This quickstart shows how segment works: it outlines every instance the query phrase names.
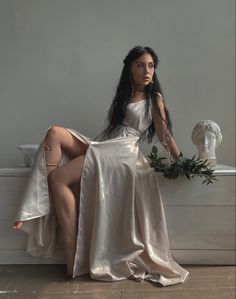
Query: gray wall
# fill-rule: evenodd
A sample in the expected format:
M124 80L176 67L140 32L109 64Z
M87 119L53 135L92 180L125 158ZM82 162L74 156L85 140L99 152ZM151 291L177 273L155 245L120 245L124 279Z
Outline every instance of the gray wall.
M235 165L234 148L235 93L234 54L235 47L234 30L234 0L146 0L121 0L117 1L105 0L96 1L86 0L82 1L68 0L0 0L0 143L0 167L12 166L22 162L21 156L17 149L17 144L39 143L48 127L53 124L57 124L76 129L87 136L94 137L103 129L105 117L116 88L122 66L122 61L130 48L138 44L152 46L157 52L161 62L157 72L165 94L167 106L172 116L176 141L185 155L191 156L197 151L190 138L192 129L196 122L203 119L211 119L218 123L222 129L223 141L217 150L218 163ZM149 146L143 149L148 154Z

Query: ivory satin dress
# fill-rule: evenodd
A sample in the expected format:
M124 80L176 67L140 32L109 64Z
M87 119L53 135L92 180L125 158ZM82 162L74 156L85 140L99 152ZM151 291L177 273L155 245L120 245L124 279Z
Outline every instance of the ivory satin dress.
M173 260L170 249L165 217L161 195L159 189L158 177L153 170L139 148L140 137L152 122L152 105L147 109L147 99L127 104L127 109L121 133L117 136L107 139L103 132L98 138L93 140L72 129L67 129L70 133L83 142L89 145L86 153L84 165L80 183L80 200L78 218L78 226L77 245L73 273L73 277L87 273L94 279L106 281L117 281L129 278L142 281L147 280L160 283L165 286L182 283L189 277L189 273ZM60 238L54 210L49 196L43 143L41 143L35 159L29 179L17 214L16 221L28 220L23 224L22 229L28 233L28 239L26 251L31 255L48 257L52 256ZM65 163L67 157L63 154L61 164Z

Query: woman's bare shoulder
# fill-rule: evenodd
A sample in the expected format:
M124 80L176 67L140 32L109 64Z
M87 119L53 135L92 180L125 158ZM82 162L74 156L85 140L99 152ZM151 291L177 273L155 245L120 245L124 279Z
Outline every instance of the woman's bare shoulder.
M164 106L164 100L162 94L158 92L155 93L156 99L155 98L156 102L160 108Z

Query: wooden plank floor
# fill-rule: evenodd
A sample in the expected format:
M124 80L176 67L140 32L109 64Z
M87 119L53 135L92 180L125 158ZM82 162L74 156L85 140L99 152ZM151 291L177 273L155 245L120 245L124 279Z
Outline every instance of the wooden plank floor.
M185 283L171 286L163 287L159 284L154 284L147 282L137 282L132 280L128 280L117 282L104 282L91 280L88 275L81 276L74 279L69 279L65 277L65 270L64 265L0 265L0 299L11 299L65 299L69 298L90 299L129 299L133 298L142 299L140 298L150 299L231 299L235 298L235 266L208 266L188 265L182 266L190 272L190 276Z

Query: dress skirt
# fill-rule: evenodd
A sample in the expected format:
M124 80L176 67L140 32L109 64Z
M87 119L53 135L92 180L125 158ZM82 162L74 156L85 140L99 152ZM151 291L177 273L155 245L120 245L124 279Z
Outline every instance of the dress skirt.
M134 129L128 127L120 136L110 139L93 140L72 129L67 129L72 135L88 145L81 178L78 187L80 191L77 243L73 273L73 277L84 274L89 273L92 279L107 281L117 281L126 279L147 280L154 282L158 282L164 286L182 283L189 277L189 273L173 260L170 249L165 217L161 195L159 189L158 178L139 148L140 134ZM60 238L55 212L49 195L43 141L39 147L25 191L17 214L16 221L25 221L21 229L28 233L27 252L33 256L51 257L54 253ZM60 163L63 164L68 160L64 152Z

